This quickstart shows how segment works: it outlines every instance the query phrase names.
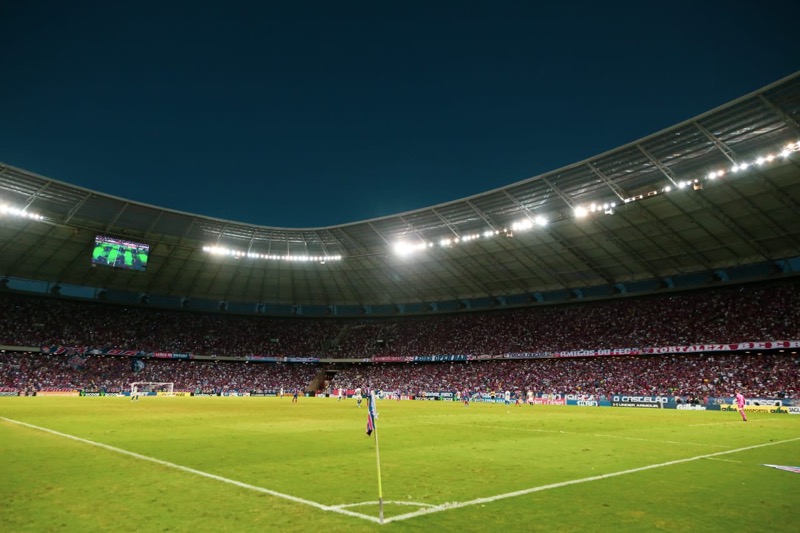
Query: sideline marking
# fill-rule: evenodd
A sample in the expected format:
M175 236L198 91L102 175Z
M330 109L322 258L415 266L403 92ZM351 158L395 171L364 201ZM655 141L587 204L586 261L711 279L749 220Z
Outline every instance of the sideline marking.
M309 506L325 511L334 512L367 520L376 523L380 523L379 518L348 510L335 506L330 506L249 484L162 460L94 441L82 438L50 429L3 417L1 419L11 423L63 437L118 453L189 473L248 489Z
M420 503L416 502L404 501L383 501L384 504L402 505L406 506L423 507L437 507L433 504ZM378 505L381 503L378 501L368 501L364 502L348 504L342 504L334 506L330 506L332 507L341 509L342 508L363 506L370 505Z
M761 444L676 460L605 474L545 485L494 496L476 499L464 502L452 502L402 515L386 518L384 523L404 520L428 514L476 505L529 494L546 490L610 478L688 462L770 446L791 442L799 441L800 437Z
M384 519L383 524L410 519L419 516L496 501L562 487L605 479L688 462L791 442L800 441L800 437L766 443L676 460L605 474L550 484L493 496L475 499L463 502L451 502ZM0 416L1 420L49 433L66 438L179 470L270 495L298 503L311 506L324 511L334 512L367 520L381 525L380 518L346 510L340 506L330 506L263 488L165 461L75 436Z

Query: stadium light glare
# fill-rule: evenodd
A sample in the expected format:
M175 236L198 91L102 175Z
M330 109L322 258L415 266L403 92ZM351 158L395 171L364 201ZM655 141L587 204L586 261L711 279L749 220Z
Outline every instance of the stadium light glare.
M35 220L39 221L44 220L43 216L37 213L18 208L9 204L4 203L0 205L0 214L5 215L9 215L21 218L26 218L31 220Z
M694 191L702 190L704 182L710 182L722 177L729 173L740 173L754 166L762 166L780 159L788 159L794 152L800 152L800 140L790 142L780 149L749 161L741 161L727 168L709 171L704 175L693 177L677 182L673 181L659 189L650 191L646 193L635 194L627 198L622 198L621 202L627 204L656 196L662 193L669 193L676 189L685 189L691 186ZM530 229L534 224L544 226L549 223L548 219L540 214L532 219L521 220L499 230L487 229L480 234L468 235L454 238L450 237L444 238L438 241L438 246L443 247L452 246L454 242L462 244L481 237L488 238L502 234L508 237L513 237L514 232ZM614 214L617 203L593 201L585 206L580 205L573 208L574 217L580 219L601 211L608 215ZM435 247L436 241L427 242L427 247ZM425 248L426 244L420 244L420 248Z
M511 229L514 231L522 231L530 229L533 227L533 223L529 219L525 219L512 223Z
M202 247L202 251L214 255L230 257L237 259L246 258L250 259L273 260L280 260L296 262L315 262L338 261L342 259L342 255L322 255L288 254L284 255L274 254L264 254L253 252L245 252L240 250L236 250L217 245L206 245Z

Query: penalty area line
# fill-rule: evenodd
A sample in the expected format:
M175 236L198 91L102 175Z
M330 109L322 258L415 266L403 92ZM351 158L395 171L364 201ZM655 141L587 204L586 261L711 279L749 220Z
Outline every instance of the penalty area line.
M47 428L4 417L0 417L4 421L65 438L138 459L151 462L163 466L232 485L312 507L323 511L332 512L363 519L376 523L380 523L379 518L344 509L339 506L330 506L275 491L184 466L98 442L79 437Z
M434 507L423 509L413 512L384 519L384 523L405 520L419 516L482 504L548 490L595 481L689 462L765 447L792 442L800 440L800 437L785 440L760 444L741 448L723 451L686 458L605 474L561 482L530 488L508 493L461 502L450 502Z

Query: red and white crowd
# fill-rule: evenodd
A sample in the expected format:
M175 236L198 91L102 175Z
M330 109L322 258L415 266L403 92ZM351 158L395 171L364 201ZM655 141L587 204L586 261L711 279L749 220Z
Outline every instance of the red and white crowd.
M800 282L792 281L680 293L665 296L437 316L358 319L278 318L133 307L5 292L0 293L0 345L20 347L65 346L236 357L255 356L333 359L363 359L379 356L476 355L781 340L800 340ZM144 369L134 373L129 357L90 356L80 366L63 356L10 352L0 354L0 388L88 387L123 388L131 381L169 381L182 390L256 390L306 388L325 371L336 377L319 381L332 389L365 386L414 394L429 390L505 390L547 393L720 395L740 386L750 396L792 396L798 389L798 356L788 350L761 355L720 353L701 355L627 356L447 363L387 364L289 364L147 359Z

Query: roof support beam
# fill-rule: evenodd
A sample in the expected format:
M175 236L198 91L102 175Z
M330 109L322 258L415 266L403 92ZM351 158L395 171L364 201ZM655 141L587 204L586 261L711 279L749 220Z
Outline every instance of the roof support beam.
M693 125L710 141L711 141L718 150L734 165L738 164L737 156L733 150L731 149L723 142L715 136L697 121L693 121Z
M758 95L758 98L772 111L777 115L788 125L793 128L796 132L800 132L800 124L776 105L772 102L762 93Z
M678 181L673 172L668 167L663 164L658 160L647 150L640 144L635 145L655 167L670 181L673 186L678 186Z
M48 181L33 194L30 197L26 202L24 206L23 211L27 210L27 208L31 206L36 199L52 184L52 181Z
M625 191L615 184L602 172L592 163L588 161L587 165L595 175L597 175L612 191L620 200L624 202L628 195Z

